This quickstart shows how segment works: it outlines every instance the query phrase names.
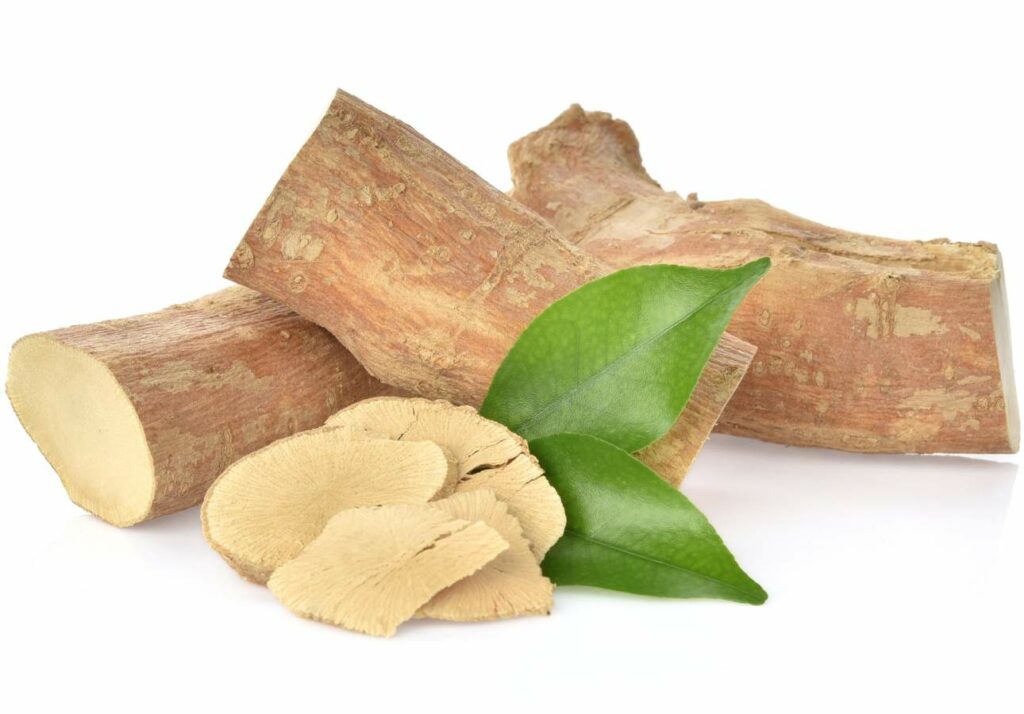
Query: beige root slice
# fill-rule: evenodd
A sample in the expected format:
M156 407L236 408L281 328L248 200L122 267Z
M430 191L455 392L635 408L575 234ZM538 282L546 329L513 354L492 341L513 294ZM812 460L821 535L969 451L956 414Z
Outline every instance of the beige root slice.
M276 298L336 335L373 375L385 382L420 396L479 406L500 363L528 323L555 300L595 278L608 274L613 269L566 242L546 220L506 196L405 124L344 92L339 92L321 122L285 172L234 253L224 275ZM725 361L713 356L701 377L717 386L697 387L670 438L677 443L669 450L678 455L662 476L676 484L702 445L754 353L747 345L748 351L734 350Z
M619 268L648 263L675 263L715 268L728 267L768 255L774 266L738 309L728 330L758 347L757 358L719 421L718 430L782 443L869 452L1005 452L1018 450L1020 428L1013 374L1002 265L997 247L989 243L954 243L947 240L903 241L856 234L808 221L757 200L702 201L663 190L644 170L636 137L625 122L574 106L543 128L514 143L509 151L515 198L543 214L564 235L589 254Z
M443 451L430 442L399 442L380 439L354 440L351 430L322 427L285 438L234 463L213 483L204 501L201 516L205 536L213 548L239 573L256 583L264 583L275 568L295 556L319 534L331 516L347 508L399 503L426 503L441 490L449 467Z
M284 605L301 616L377 636L392 636L400 624L410 619L436 594L477 572L502 554L509 546L497 531L482 523L452 518L434 505L391 505L377 508L360 508L343 511L331 518L321 534L296 557L275 570L268 583L269 588Z
M539 561L564 532L566 517L561 501L523 439L501 424L485 418L468 406L455 406L448 402L415 398L383 397L364 400L333 415L326 424L334 426L358 427L387 438L409 441L428 440L441 446L449 456L455 467L446 486L446 493L488 489L508 504L512 514L519 521Z
M58 474L72 502L115 525L125 526L198 504L215 477L236 459L288 434L320 425L329 414L356 400L393 391L376 380L326 331L269 298L243 288L231 288L197 300L145 315L59 329L22 338L12 349L8 369L7 393L21 423Z
M430 618L454 621L477 621L535 614L547 614L551 610L554 586L542 573L519 522L509 512L507 504L499 500L492 491L478 490L470 492L459 493L432 504L452 518L482 522L495 530L509 545L508 549L474 574L442 590L420 609L419 614Z

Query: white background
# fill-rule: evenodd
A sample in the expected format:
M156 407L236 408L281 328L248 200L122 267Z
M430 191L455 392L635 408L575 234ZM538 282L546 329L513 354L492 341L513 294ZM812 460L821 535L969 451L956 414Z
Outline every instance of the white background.
M576 102L631 121L651 174L669 188L711 199L754 196L818 221L884 236L997 241L1004 253L1015 334L1024 336L1022 205L1024 24L1011 3L750 3L588 3L570 10L554 2L452 7L436 2L336 2L318 6L299 2L226 8L175 2L162 10L102 3L5 3L0 17L0 345L32 331L148 311L218 289L226 259L274 183L340 86L410 123L501 188L509 188L505 146ZM559 589L553 616L479 625L411 624L387 642L299 620L225 566L201 539L196 509L125 531L109 527L72 506L44 461L7 408L0 410L3 515L0 519L0 710L109 711L376 711L382 708L556 711L589 707L689 712L1024 711L1020 692L1024 553L1024 489L1015 483L1019 458L875 457L782 448L733 438L714 437L684 486L772 598L761 608L721 602L664 601L582 589Z

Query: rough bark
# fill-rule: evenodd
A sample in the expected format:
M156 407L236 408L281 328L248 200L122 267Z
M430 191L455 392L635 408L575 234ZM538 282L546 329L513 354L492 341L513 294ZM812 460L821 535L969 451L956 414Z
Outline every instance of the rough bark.
M644 171L635 136L626 123L574 106L546 127L514 143L509 151L517 200L539 212L575 244L615 267L664 262L710 267L730 267L764 255L773 258L773 268L741 306L728 329L758 347L758 355L717 426L721 431L783 443L870 452L1005 452L1017 450L1019 429L999 254L995 245L892 240L850 233L810 222L755 200L705 202L664 191Z
M12 351L8 393L22 423L59 474L73 501L118 525L128 525L198 504L213 479L236 459L293 432L321 425L333 412L359 399L391 391L368 375L355 359L327 332L272 300L243 288L231 288L186 304L135 317L67 328L22 338ZM151 497L131 513L117 510L101 495L135 487L151 489ZM141 433L135 424L112 425L99 408L119 388L128 399L127 420L137 418ZM106 441L114 428L123 428L125 435L89 457L103 461L98 467L78 461L82 452ZM127 448L149 453L149 465L128 473L123 458ZM49 371L42 357L53 355L77 360L68 371ZM83 366L113 377L98 384L83 377ZM82 484L78 467L96 473L97 483ZM41 400L58 391L61 400L45 406ZM145 436L141 445L132 435Z
M546 221L507 197L405 124L340 91L324 118L286 171L238 247L226 271L227 277L278 299L333 333L378 379L416 394L478 407L501 360L527 323L551 302L593 278L606 274L609 268L565 242ZM753 352L746 346L732 343L712 361L703 378L711 383L695 391L674 437L679 456L667 478L675 484L704 440Z

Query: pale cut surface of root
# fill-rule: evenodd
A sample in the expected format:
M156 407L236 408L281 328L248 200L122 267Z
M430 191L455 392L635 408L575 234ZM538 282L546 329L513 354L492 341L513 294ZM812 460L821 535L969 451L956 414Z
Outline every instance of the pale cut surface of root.
M446 401L398 397L379 397L365 400L340 411L328 419L327 424L333 426L360 427L380 436L403 441L429 440L443 448L456 466L441 495L483 489L493 491L498 498L508 503L511 514L520 522L538 562L563 533L566 521L564 509L557 493L547 480L540 465L530 453L526 441L502 425L485 418L470 406L455 406Z
M518 522L510 513L506 503L497 499L492 491L477 490L455 494L431 504L450 517L468 521L479 521L494 529L509 545L508 549L474 574L442 590L420 609L419 615L435 619L454 621L477 621L535 614L548 614L552 607L554 586L542 573Z
M103 363L86 352L63 344L43 334L22 339L15 345L10 357L7 393L20 421L59 476L69 496L74 503L117 526L131 526L148 517L155 493L154 464L143 426L128 395L112 373Z
M269 588L284 605L301 616L377 636L392 636L399 625L413 617L419 609L440 591L472 575L504 552L509 546L498 532L483 523L451 518L442 509L429 505L406 505L350 509L337 514L328 522L322 533L295 558L275 571L268 582Z
M298 555L306 545L319 535L327 521L339 511L355 507L402 503L426 503L442 488L449 467L441 448L428 442L401 442L379 439L353 440L353 430L322 427L280 440L234 463L212 484L202 506L202 522L205 536L213 548L245 578L264 584L275 568Z

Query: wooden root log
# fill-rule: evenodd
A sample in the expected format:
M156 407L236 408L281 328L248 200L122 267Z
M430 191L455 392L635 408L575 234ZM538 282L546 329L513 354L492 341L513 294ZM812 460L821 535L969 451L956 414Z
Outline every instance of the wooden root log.
M643 169L635 135L626 123L574 106L546 127L516 142L509 150L515 198L547 218L565 236L592 255L616 267L665 262L708 267L730 267L764 255L773 258L773 268L741 306L730 325L730 332L758 347L757 357L717 426L720 431L788 444L871 452L1012 452L1018 449L1019 429L1000 257L995 245L890 240L845 232L807 221L755 200L704 202L662 190Z
M114 525L125 526L198 504L217 474L238 458L293 432L321 425L335 411L357 400L391 391L369 375L330 334L268 298L238 287L146 315L55 330L22 338L12 347L6 391L22 424L59 475L72 501Z
M503 194L405 124L340 91L323 119L286 171L234 253L225 276L275 298L332 332L371 373L385 382L419 395L478 407L501 360L530 320L553 301L610 269L564 241L546 221ZM667 442L653 445L644 455L672 483L679 482L750 362L754 349L738 340L728 339L720 345Z

